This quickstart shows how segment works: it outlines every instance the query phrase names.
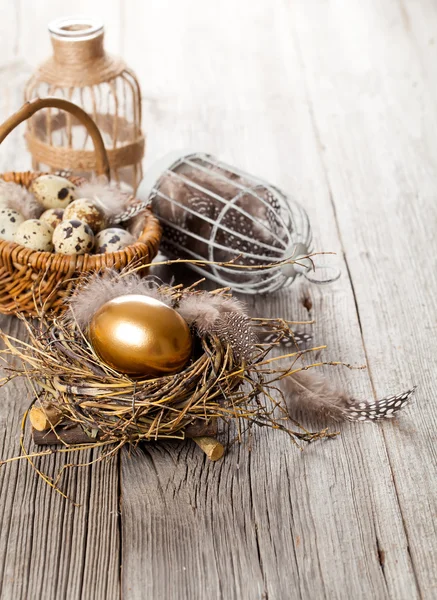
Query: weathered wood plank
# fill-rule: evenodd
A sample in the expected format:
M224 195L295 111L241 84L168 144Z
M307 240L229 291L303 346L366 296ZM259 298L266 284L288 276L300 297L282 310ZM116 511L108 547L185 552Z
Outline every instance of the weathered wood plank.
M330 343L327 356L370 365L370 374L334 373L358 396L383 395L416 381L421 384L421 400L434 397L435 341L432 335L435 324L435 177L434 141L435 49L428 43L437 17L432 2L341 3L337 2L267 4L245 1L217 6L198 2L140 3L130 0L118 11L118 3L110 3L111 51L121 48L142 79L149 161L173 147L188 146L209 150L289 189L308 207L315 230L316 248L339 251L344 278L327 289L301 285L268 299L250 300L253 313L306 317L303 297L311 297L317 341ZM132 456L122 455L122 592L126 598L288 598L432 598L435 594L435 452L431 443L435 426L435 407L423 401L395 422L380 427L344 425L340 439L313 445L301 456L278 432L256 431L251 450L235 445L222 462L210 464L192 442L147 445ZM46 487L23 462L0 468L0 544L9 550L0 557L2 597L116 597L118 593L117 469L114 463L70 472L66 487L85 506L75 510ZM20 0L18 14L26 34L12 40L12 26L1 39L13 57L18 52L34 65L48 52L45 24L62 9L56 1L39 8ZM25 404L22 386L10 385L0 404L2 457L16 455L20 417ZM29 162L18 134L0 148L0 166L27 168ZM1 102L16 108L22 99L11 70L1 82ZM53 475L63 463L59 456L42 459L41 466ZM17 328L15 320L1 318L0 326ZM61 12L82 12L67 1Z
M151 596L170 598L257 598L261 597L396 598L416 598L419 593L386 444L386 434L396 426L389 424L383 427L343 426L341 439L313 445L301 456L285 437L269 431L257 431L252 452L238 446L219 464L205 465L202 457L186 445L149 446L134 459L122 458L123 538L133 542L123 547L123 589L129 597L139 598L145 588ZM305 285L268 298L249 301L255 313L291 317L308 315L301 302L304 293L310 295L318 323L315 329L317 341L330 343L329 356L360 364L366 361L355 304L356 300L342 256L344 245L338 234L324 163L324 150L314 124L312 93L306 89L308 75L297 44L303 34L314 47L323 38L325 22L314 5L298 3L299 33L297 37L290 4L276 5L274 10L259 2L221 3L220 10L195 2L172 4L172 20L168 20L168 6L156 5L139 7L128 1L126 22L135 17L146 25L141 34L144 52L141 58L136 51L139 40L130 34L125 42L126 56L134 64L144 86L145 126L151 130L148 161L172 147L186 146L210 150L291 190L307 206L313 220L317 249L339 251L344 278L330 287L319 289ZM369 374L337 372L331 376L348 382L353 394L370 398L373 392ZM396 371L381 377L377 393L395 391L412 380ZM360 156L354 153L335 166L339 173L353 171ZM366 204L360 203L356 227L368 217ZM347 128L334 137L335 145L341 148L348 133ZM398 422L414 428L412 411ZM354 40L353 30L338 22L336 28L343 26ZM352 112L356 105L352 103L342 109ZM347 96L347 80L340 90Z
M418 404L394 424L384 425L383 432L391 471L408 542L408 548L421 598L432 598L437 594L436 501L437 495L435 433L437 414L435 403L428 401L436 396L436 340L432 333L436 325L437 258L437 205L436 201L437 169L433 131L436 125L435 98L435 51L425 32L426 16L434 22L437 15L428 4L395 1L383 3L335 2L317 9L297 4L291 16L295 21L316 129L324 149L324 163L352 279L373 386L378 396L400 385L419 384ZM426 35L411 36L416 26ZM419 39L421 46L422 60L416 48ZM324 23L314 31L309 28L317 23ZM314 32L320 43L313 44Z
M3 67L16 58L18 53L19 31L19 15L18 6L14 3L10 3L0 2L0 64Z
M76 507L62 498L44 483L25 460L0 466L0 546L4 549L0 554L0 596L5 599L14 598L39 599L78 598L115 599L119 597L119 547L120 543L118 515L118 461L103 462L93 466L68 470L62 481L62 487L80 506ZM19 442L21 418L33 395L22 382L12 382L0 390L0 456L3 460L20 454ZM0 118L4 119L21 104L23 81L30 73L18 62L0 71ZM0 171L29 168L30 161L25 152L21 131L16 131L0 146ZM98 456L93 450L81 454L49 456L36 460L37 467L53 478L65 464L87 462ZM21 336L25 333L16 318L0 316L0 328L13 335ZM26 443L30 451L37 451L28 436Z

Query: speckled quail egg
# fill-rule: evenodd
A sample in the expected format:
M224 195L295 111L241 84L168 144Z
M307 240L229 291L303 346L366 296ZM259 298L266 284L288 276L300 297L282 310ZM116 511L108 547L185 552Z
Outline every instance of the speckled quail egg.
M53 228L49 225L37 219L30 219L23 222L19 227L15 235L15 242L33 250L39 251L52 252L53 250L52 238L53 232Z
M53 208L65 208L68 204L74 200L76 196L75 192L76 186L67 179L57 175L46 174L40 176L34 180L30 187L30 190L36 198L46 209Z
M24 217L18 211L4 207L0 207L0 239L8 241L15 241L15 236L17 231L19 227L24 221Z
M64 209L60 208L53 208L45 211L40 215L40 220L48 224L54 229L62 222L64 213Z
M134 236L124 229L118 228L108 228L98 233L96 237L95 250L96 253L105 253L118 251L135 242Z
M86 198L80 198L75 200L65 208L63 220L77 219L85 223L96 233L103 229L106 224L106 218L102 210L92 201Z
M53 234L53 241L55 252L65 254L74 254L79 255L89 253L92 249L94 245L94 235L90 227L85 223L76 219L66 221L62 221L56 228Z

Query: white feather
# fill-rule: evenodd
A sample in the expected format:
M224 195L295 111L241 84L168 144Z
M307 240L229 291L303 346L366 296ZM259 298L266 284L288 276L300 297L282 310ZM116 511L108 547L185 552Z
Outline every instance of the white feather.
M88 198L97 204L104 212L109 219L125 211L130 196L128 193L124 192L117 187L99 179L94 179L79 186L77 190L78 197Z
M26 188L12 182L6 182L0 179L0 198L4 200L7 207L15 210L22 214L25 219L31 219L38 218L44 210L44 208Z

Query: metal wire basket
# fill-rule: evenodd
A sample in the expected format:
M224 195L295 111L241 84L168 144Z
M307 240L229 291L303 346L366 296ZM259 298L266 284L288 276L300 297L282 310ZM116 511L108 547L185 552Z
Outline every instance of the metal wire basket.
M151 200L154 212L163 225L162 251L171 258L184 258L222 263L232 261L236 264L254 267L249 270L238 270L231 267L213 265L201 266L194 264L189 266L202 275L222 285L247 294L257 294L275 291L292 282L300 272L306 271L312 264L308 259L302 261L302 265L267 266L290 257L304 257L310 253L312 237L308 217L304 209L280 190L267 182L224 163L206 153L189 153L177 156L173 153L158 161L146 174L138 191L138 197L143 200Z

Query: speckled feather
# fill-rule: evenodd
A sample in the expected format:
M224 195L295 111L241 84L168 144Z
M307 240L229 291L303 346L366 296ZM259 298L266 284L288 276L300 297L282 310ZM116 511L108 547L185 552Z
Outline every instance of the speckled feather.
M257 342L257 338L250 323L250 319L246 315L236 312L225 312L214 322L210 329L210 333L215 334L221 340L230 344L235 358L238 362L245 360L250 360L255 349L254 347Z
M417 386L414 387L402 393L385 397L383 399L371 401L361 401L354 399L351 400L347 409L346 419L354 421L373 421L385 418L392 418L410 402Z
M311 341L313 337L311 334L301 331L294 331L286 336L283 333L262 331L257 331L257 335L261 344L272 344L276 343L280 346L288 348L306 348Z
M220 295L212 295L206 292L190 295L182 299L177 310L190 325L196 327L201 334L207 334L215 335L224 342L230 343L234 356L237 361L250 359L254 349L257 339L245 310L243 303L235 299Z
M375 421L384 418L392 418L407 405L417 387L396 395L388 396L380 400L362 401L352 398L346 393L336 387L324 377L309 371L301 371L283 380L283 387L289 412L299 411L313 417L339 421L345 420L365 422Z

